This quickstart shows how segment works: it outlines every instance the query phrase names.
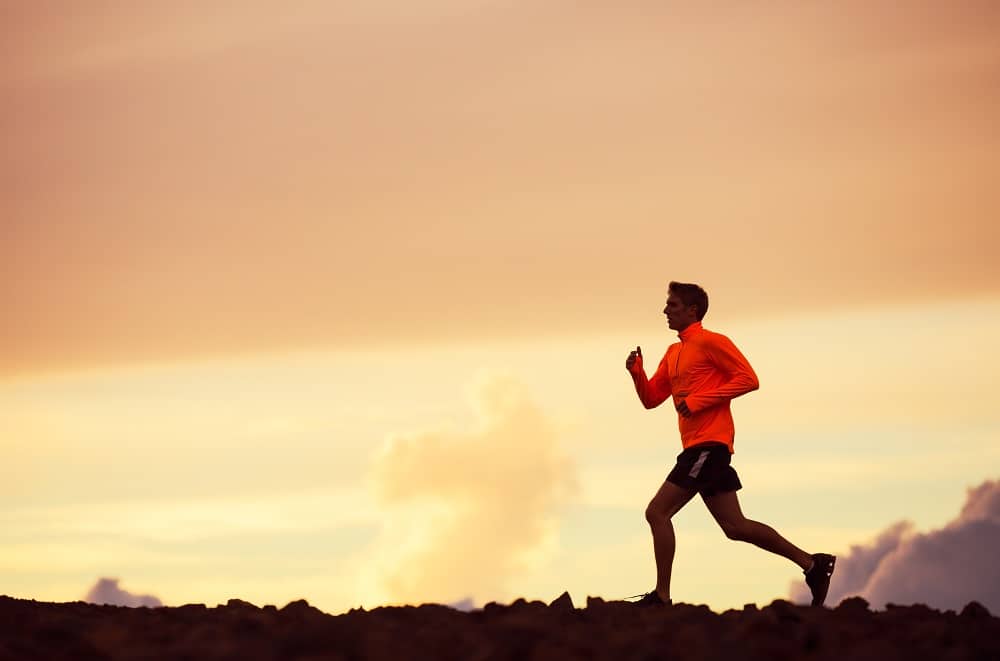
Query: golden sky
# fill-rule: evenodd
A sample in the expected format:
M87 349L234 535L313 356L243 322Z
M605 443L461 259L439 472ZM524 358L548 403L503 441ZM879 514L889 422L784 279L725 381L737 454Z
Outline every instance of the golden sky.
M674 411L639 407L622 362L637 343L653 358L675 340L660 313L669 280L699 281L712 297L706 326L731 336L756 368L763 387L734 404L743 508L807 549L842 553L906 517L923 530L952 520L967 488L997 475L1000 429L995 403L1000 338L1000 136L1000 5L987 1L797 3L628 3L356 2L11 2L0 13L0 454L0 582L12 596L76 600L102 575L177 604L237 597L268 604L304 597L330 611L404 601L572 596L618 598L649 589L653 553L642 512L679 451ZM678 515L675 595L719 609L784 596L797 571L784 560L726 540L697 501Z
M304 598L330 612L401 602L551 598L568 589L578 604L589 594L617 600L649 589L654 574L650 534L642 512L681 449L671 406L643 410L622 364L630 346L641 343L647 356L658 356L675 337L660 322L617 335L494 342L207 360L5 380L0 393L0 582L10 596L63 601L79 599L99 577L121 577L128 589L154 593L169 605L224 602L235 596L260 604ZM991 345L1000 332L1000 300L939 305L932 316L922 304L725 324L723 328L747 356L761 379L761 389L733 402L737 434L734 462L745 488L738 493L746 516L769 523L800 547L845 555L899 520L909 520L919 532L939 527L957 515L966 489L996 476L1000 458L1000 415L994 403L1000 355ZM677 545L673 586L674 600L708 604L717 611L783 596L800 571L784 559L726 539L697 498L675 518Z
M670 278L702 282L730 312L768 316L794 309L997 291L998 141L993 119L1000 114L998 9L990 2L842 3L828 7L629 3L600 8L558 3L453 2L295 3L294 8L259 2L25 4L4 9L0 88L2 227L0 295L8 312L0 340L0 373L307 347L333 348L621 329L646 319Z

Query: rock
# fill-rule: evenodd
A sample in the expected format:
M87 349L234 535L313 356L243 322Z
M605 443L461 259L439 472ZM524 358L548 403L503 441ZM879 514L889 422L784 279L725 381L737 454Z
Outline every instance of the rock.
M558 611L571 611L575 610L574 605L568 591L564 591L561 595L550 603L549 607Z
M307 600L303 599L300 599L289 602L286 606L281 609L281 611L285 611L289 610L296 611L300 611L306 609L317 610L309 604Z
M860 596L854 596L842 600L835 610L843 612L869 612L869 602Z
M286 659L456 660L461 659L630 659L683 658L689 661L724 659L1000 659L1000 621L981 604L973 601L959 615L942 613L922 605L896 606L887 612L871 611L862 599L848 599L835 609L817 609L778 600L759 610L748 606L719 615L702 605L678 604L671 608L639 608L628 602L589 597L586 609L575 609L567 592L548 604L520 599L508 606L491 602L482 611L462 612L440 604L353 610L333 617L299 599L278 610L272 605L259 609L237 599L224 607L207 609L200 605L144 609L77 604L55 604L0 597L0 659L233 659L244 661L276 661Z
M970 601L961 611L960 616L964 618L977 619L987 618L991 617L991 614L987 608L977 601Z
M799 607L784 599L776 599L762 610L764 613L773 618L779 622L791 622L793 623L802 621L802 616L799 611Z
M290 602L284 607L278 611L281 616L290 617L297 619L313 619L326 615L312 606L305 599L301 599Z
M494 601L491 601L484 605L483 609L483 613L488 616L495 615L499 614L505 610L504 606Z

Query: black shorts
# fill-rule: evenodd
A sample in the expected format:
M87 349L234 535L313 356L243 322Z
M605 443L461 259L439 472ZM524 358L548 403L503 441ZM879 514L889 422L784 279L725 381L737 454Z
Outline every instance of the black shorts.
M736 471L730 466L731 456L727 445L716 442L706 442L687 448L678 455L676 464L667 477L668 481L686 489L696 491L705 496L711 496L720 493L740 490L742 486Z

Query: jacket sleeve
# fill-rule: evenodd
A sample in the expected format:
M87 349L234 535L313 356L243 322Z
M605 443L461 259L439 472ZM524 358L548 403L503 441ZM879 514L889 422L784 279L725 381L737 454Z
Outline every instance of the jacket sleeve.
M727 377L726 381L716 388L687 396L685 400L690 411L694 413L724 402L759 388L758 378L748 361L729 338L723 335L716 335L711 342L706 343L705 348L710 358Z
M659 364L657 369L651 378L647 379L645 371L641 369L631 373L637 394L644 407L650 409L657 407L671 396L671 388L668 370L668 363L666 354Z

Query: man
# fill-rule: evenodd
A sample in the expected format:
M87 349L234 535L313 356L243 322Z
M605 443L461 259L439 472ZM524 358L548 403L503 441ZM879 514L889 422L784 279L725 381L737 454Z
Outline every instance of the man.
M652 377L648 379L643 368L641 348L637 346L627 357L626 366L642 404L650 410L671 397L678 416L683 449L675 466L647 507L645 514L652 531L657 576L656 587L636 603L643 606L670 604L670 579L675 546L675 538L671 518L698 493L728 538L748 542L789 559L801 567L811 592L813 605L823 605L836 558L825 553L810 554L792 544L766 524L744 518L735 492L743 486L730 463L734 442L734 426L729 400L759 388L757 376L744 356L726 336L704 329L701 323L708 309L708 294L697 284L671 282L664 311L670 328L679 332L680 342L670 345Z

